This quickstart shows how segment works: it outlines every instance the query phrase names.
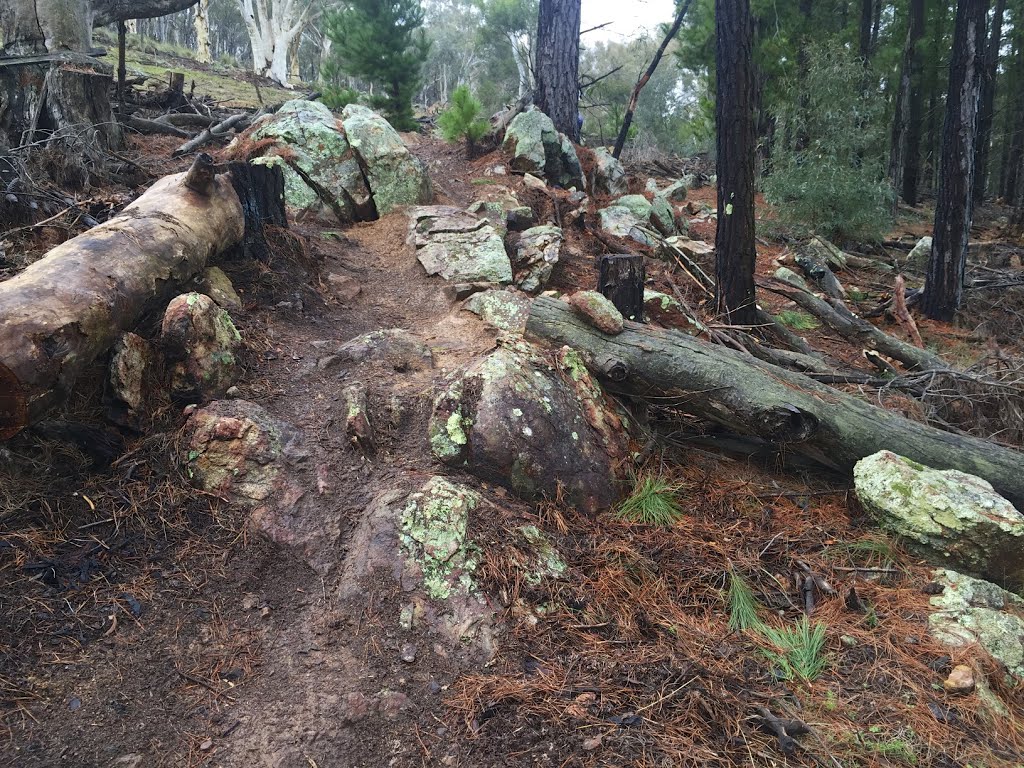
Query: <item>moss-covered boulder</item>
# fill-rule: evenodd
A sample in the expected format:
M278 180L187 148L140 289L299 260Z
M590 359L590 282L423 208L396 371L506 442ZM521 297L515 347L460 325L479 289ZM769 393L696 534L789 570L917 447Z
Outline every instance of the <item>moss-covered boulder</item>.
M654 195L649 216L651 223L655 228L659 232L665 237L670 237L678 235L678 231L675 219L675 210L664 195Z
M502 238L487 220L465 210L449 206L419 206L410 211L410 230L409 241L415 246L417 258L429 275L438 275L446 280L457 283L484 282L498 284L512 283L512 268Z
M202 274L199 287L200 292L211 297L219 306L227 311L233 311L242 309L242 302L231 281L221 268L215 266L206 268Z
M860 502L884 529L902 538L908 547L933 562L992 581L1015 591L1024 589L1024 517L985 480L956 470L937 470L926 467L889 451L881 451L858 462L854 469L855 491Z
M473 576L479 560L479 550L469 542L467 534L470 513L480 504L480 495L471 489L438 476L432 478L418 491L410 495L401 518L400 539L403 549L421 574L423 587L430 597L439 600L447 599L457 592L464 595L477 591Z
M503 148L512 155L511 167L515 170L545 179L550 183L566 188L573 187L583 189L582 168L574 148L565 136L557 132L553 123L547 115L534 107L530 107L515 117L507 128Z
M551 225L541 225L522 232L516 246L513 266L515 283L525 292L534 293L541 290L547 283L559 258L563 236L561 228Z
M555 361L524 341L502 347L465 369L436 399L429 428L430 441L435 457L452 466L464 468L485 480L497 483L529 499L562 495L567 502L591 512L611 505L619 497L620 463L627 450L625 429L613 406L575 351L565 347L557 354Z
M242 136L246 143L259 148L261 156L253 162L282 166L285 177L285 194L288 205L331 218L335 208L342 210L348 220L368 220L376 217L372 196L356 155L341 124L324 104L305 100L294 100L285 103L277 112L261 119ZM330 194L331 201L321 200L321 193Z
M194 292L175 297L167 307L162 320L160 341L167 363L170 380L169 387L172 397L180 401L199 402L221 395L237 380L239 373L236 355L241 346L241 337L228 314L207 295Z
M283 446L290 436L290 428L273 419L264 409L255 403L239 399L217 401L194 412L186 424L187 445L186 470L195 486L208 493L248 506L255 506L265 502L281 487Z
M935 611L929 615L929 631L939 641L954 647L965 647L976 643L985 649L991 656L1005 665L1008 672L1020 682L1024 682L1024 599L989 582L967 576L952 570L940 569L932 574L933 582L942 587L941 593L931 597L930 604Z
M671 202L683 202L686 200L688 191L692 187L695 182L695 177L688 174L670 184L670 185L659 193Z
M489 289L472 295L462 304L464 309L477 315L487 323L500 330L521 335L525 329L526 322L529 314L530 300L527 296L514 290Z
M692 335L696 335L698 329L686 313L678 300L667 294L649 289L644 289L644 314L646 318L664 326L681 330Z
M647 232L651 227L650 218L652 207L650 202L642 195L627 195L618 199L611 205L599 210L599 219L601 228L606 232L617 237L628 238L645 245L653 246L656 240Z
M620 161L612 156L611 152L606 147L598 147L592 151L593 165L590 176L590 185L592 193L596 195L606 195L612 197L618 197L627 193L627 182L625 170Z
M411 154L399 135L385 119L366 107L350 104L342 112L342 123L347 140L359 158L372 194L378 214L384 215L398 206L424 204L431 201L432 193L429 177L421 162Z

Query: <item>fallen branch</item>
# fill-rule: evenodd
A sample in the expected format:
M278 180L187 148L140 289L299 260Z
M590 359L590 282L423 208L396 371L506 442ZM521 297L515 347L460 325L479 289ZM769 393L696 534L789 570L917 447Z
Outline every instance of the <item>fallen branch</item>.
M893 316L908 333L916 346L923 349L924 344L918 328L907 307L905 292L905 282L902 275L897 275L894 286L893 299Z
M220 137L226 135L233 127L238 126L245 120L251 117L248 113L238 113L229 117L217 124L208 128L172 152L172 157L177 157L193 151Z

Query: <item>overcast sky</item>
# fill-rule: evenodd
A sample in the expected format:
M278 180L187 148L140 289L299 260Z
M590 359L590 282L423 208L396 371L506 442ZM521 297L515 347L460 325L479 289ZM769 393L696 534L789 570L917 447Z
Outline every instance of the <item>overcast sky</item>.
M674 0L582 0L581 29L585 30L606 22L612 22L611 26L584 35L584 43L604 39L624 40L641 34L644 29L655 31L658 24L670 22L674 14Z

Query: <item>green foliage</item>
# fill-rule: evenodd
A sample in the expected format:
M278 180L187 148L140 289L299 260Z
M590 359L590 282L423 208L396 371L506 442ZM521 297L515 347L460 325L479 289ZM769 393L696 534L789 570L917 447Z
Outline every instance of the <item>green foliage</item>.
M648 475L638 481L630 495L622 503L617 511L617 517L628 521L668 527L682 518L683 513L676 496L679 487L670 483L664 479Z
M360 96L359 92L351 88L341 87L331 84L324 84L320 101L333 110L340 110L350 104L358 102Z
M891 220L891 188L885 177L885 104L879 91L867 86L870 74L863 62L841 45L810 45L806 73L788 86L786 102L778 109L772 170L764 184L765 199L777 208L779 222L800 234L813 232L835 241L881 237Z
M819 327L820 323L809 314L796 310L784 310L774 317L780 323L791 329L801 331L806 331L815 329Z
M812 681L822 673L828 661L823 653L827 628L825 624L817 623L812 627L808 618L805 615L797 625L778 628L763 626L758 630L760 635L774 647L762 651L779 669L784 679L799 678L806 681Z
M429 45L422 30L423 13L419 0L351 0L340 9L325 15L326 34L333 43L328 71L333 67L349 75L366 79L380 86L384 94L371 99L372 106L379 107L397 130L410 130L415 128L412 109L412 98L419 85L420 71L429 51Z
M486 134L489 128L488 122L480 117L482 108L481 104L470 92L468 87L464 85L456 89L452 95L450 105L438 118L438 125L446 141L451 142L466 140L468 154L472 156L475 143Z
M749 629L759 629L763 626L757 614L758 603L750 587L740 574L733 570L729 575L729 604L730 612L728 628L732 631L741 631Z

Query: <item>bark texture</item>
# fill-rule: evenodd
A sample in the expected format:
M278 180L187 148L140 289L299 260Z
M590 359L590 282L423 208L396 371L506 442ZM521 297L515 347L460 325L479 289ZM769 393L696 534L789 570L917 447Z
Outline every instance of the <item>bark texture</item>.
M579 114L579 44L581 9L581 0L540 0L536 52L536 96L538 108L551 118L557 131L564 133L575 143L580 140Z
M984 52L982 72L978 133L975 152L975 179L973 189L973 199L976 204L980 204L985 198L988 185L990 149L994 119L995 89L1000 47L1002 38L1002 25L1005 8L1005 0L997 0L987 45Z
M980 81L987 0L958 0L950 67L950 74L943 134L941 175L936 206L933 241L922 302L923 312L932 319L950 321L960 306L973 210L973 194L975 147L980 90Z
M109 349L120 333L133 327L148 308L161 299L165 300L205 267L210 258L236 244L244 235L243 207L227 175L213 179L205 195L184 186L185 173L162 178L119 215L85 233L62 244L14 278L0 284L0 440L12 436L66 397L82 370Z
M899 87L895 104L890 161L890 177L901 198L910 206L916 206L918 202L918 181L920 174L920 165L923 107L922 70L922 56L919 43L924 33L924 0L910 0L908 31L904 48Z
M1019 508L1024 502L1024 454L981 439L944 432L910 420L797 374L732 350L702 342L683 333L626 322L624 332L610 337L587 325L560 300L542 297L534 299L527 325L528 335L560 345L569 345L591 362L598 377L605 370L616 370L616 389L647 395L683 396L688 411L736 432L761 438L781 450L799 453L833 469L849 473L857 461L885 448L936 469L954 468L982 477Z
M718 311L732 324L755 324L756 318L754 277L755 257L754 202L754 153L752 35L749 0L715 0L717 89L716 112L717 133L718 223L716 238L716 302Z

